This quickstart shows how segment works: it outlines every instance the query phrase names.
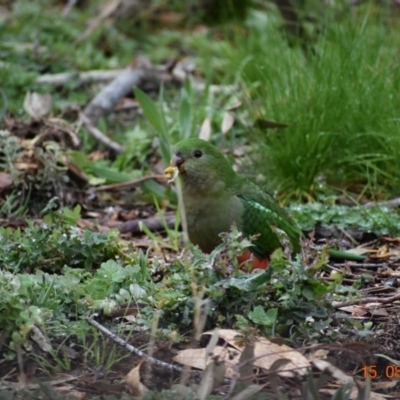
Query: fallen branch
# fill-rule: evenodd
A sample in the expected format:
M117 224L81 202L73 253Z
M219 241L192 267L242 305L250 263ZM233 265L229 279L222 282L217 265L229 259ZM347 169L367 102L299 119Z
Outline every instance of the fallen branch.
M124 149L124 147L117 143L113 141L106 136L97 128L92 124L92 122L84 113L80 112L79 115L79 119L82 124L83 124L90 134L98 140L109 148L118 153L121 153Z
M396 294L396 295L387 298L375 297L370 297L359 299L355 299L342 302L332 302L333 307L336 309L343 307L347 307L348 306L365 304L370 303L374 303L387 304L393 302L397 300L400 300L400 294Z
M123 73L127 69L105 70L95 70L83 72L66 72L54 74L44 74L40 76L36 79L36 83L44 84L48 84L56 86L61 86L72 80L76 80L80 84L85 84L94 82L97 83L106 83L116 78Z
M68 0L67 4L65 5L63 10L62 13L62 18L67 18L67 17L72 9L77 3L77 0Z
M102 22L116 12L122 1L123 0L112 0L107 4L106 4L99 14L91 21L85 31L80 37L75 40L74 45L80 44L82 42L88 37L102 24Z
M113 184L105 185L97 187L94 188L95 191L116 191L120 190L133 188L139 185L148 180L155 180L161 182L165 181L167 179L165 175L157 174L159 175L147 175L131 181Z
M166 369L170 371L175 371L181 373L183 372L183 368L172 364L167 363L149 356L145 353L135 347L131 345L121 338L113 333L105 327L93 319L93 315L92 317L86 319L88 322L115 342L123 347L129 351L135 354L144 359L152 364Z
M161 231L166 229L166 227L170 228L174 227L175 223L175 214L171 215L166 215L162 218L158 216L151 217L143 219L137 219L128 221L121 224L118 228L121 233L129 233L127 232L136 233L141 233L140 224L144 224L150 231L154 232Z
M80 375L74 376L70 375L59 379L55 379L50 381L45 381L38 383L31 383L23 385L25 389L33 390L38 389L43 385L56 386L69 382L81 379L83 377ZM22 387L21 382L11 382L4 380L3 376L0 385L0 391L13 389L14 390L20 390Z
M396 198L391 200L379 202L369 202L364 204L363 206L369 208L378 207L382 207L395 208L400 206L400 198Z
M92 100L86 107L84 111L85 116L90 119L93 125L97 125L98 119L103 115L111 112L118 101L132 91L133 87L137 87L144 77L144 68L129 68L120 73L113 81L102 89Z
M366 268L374 268L387 267L389 263L354 263L346 262L348 263L334 263L331 265L337 268L343 268L347 267L354 268L361 268L359 269Z

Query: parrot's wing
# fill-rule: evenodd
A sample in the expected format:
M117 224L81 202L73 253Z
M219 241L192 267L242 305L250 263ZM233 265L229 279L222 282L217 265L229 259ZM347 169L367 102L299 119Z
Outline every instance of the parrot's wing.
M237 195L242 202L244 208L243 221L242 219L243 232L245 236L260 234L259 238L254 241L255 246L251 249L258 257L265 257L269 255L276 249L282 246L281 241L277 233L277 229L285 232L289 239L292 245L294 254L300 252L300 243L301 231L292 220L285 210L274 200L272 196L262 190L257 186L251 183L247 183Z

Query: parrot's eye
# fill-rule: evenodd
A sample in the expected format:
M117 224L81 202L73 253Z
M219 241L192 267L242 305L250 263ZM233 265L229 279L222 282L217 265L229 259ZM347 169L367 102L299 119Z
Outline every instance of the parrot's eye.
M201 150L195 150L193 154L195 158L199 158L202 157L203 153Z

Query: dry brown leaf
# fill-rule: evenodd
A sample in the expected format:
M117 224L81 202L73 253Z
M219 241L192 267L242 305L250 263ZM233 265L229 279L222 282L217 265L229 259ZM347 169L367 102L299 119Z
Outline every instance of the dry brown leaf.
M258 358L254 361L254 365L268 370L275 361L281 358L289 359L290 361L283 367L279 369L279 375L289 377L297 374L302 375L307 375L307 370L310 366L308 360L300 353L285 345L279 345L272 343L266 338L258 338L260 339L254 343L255 348L254 355Z
M10 174L9 174L5 172L0 172L0 193L1 193L11 186L13 182Z
M372 250L364 247L355 247L357 248L347 249L346 248L346 252L347 252L358 255L362 255L366 254Z
M355 383L352 377L343 372L343 371L332 364L325 360L315 360L311 362L313 363L312 364L321 371L327 373L336 379L344 383Z
M226 110L228 111L233 111L241 107L242 103L239 99L235 99L235 100L231 106Z
M209 117L208 117L203 121L199 134L199 138L204 140L209 141L209 140L211 136L211 121Z
M89 160L96 161L105 159L107 156L106 157L106 152L102 151L94 151L89 154L88 155L87 157Z
M221 130L222 134L226 134L233 126L235 121L235 117L229 112L225 112L223 118L223 120L221 126Z
M141 361L139 364L128 373L125 380L130 389L133 396L140 397L145 395L149 390L140 380L140 368L144 361Z
M241 350L241 349L240 345L235 345L236 342L244 341L238 331L231 329L218 329L219 337L220 337L232 346L239 350ZM213 331L207 331L209 332L204 332L203 335L211 335L215 332Z
M365 307L364 306L354 305L351 312L352 316L358 317L362 317L368 314L368 313Z
M188 349L180 351L173 359L174 361L184 365L199 369L204 370L209 363L213 362L212 359L208 359L206 364L206 355L207 351L204 347L199 349ZM221 358L221 362L225 362L227 368L225 373L225 377L230 378L236 375L236 373L233 368L234 365L237 365L240 357L240 352L234 349L221 346L216 346L213 351L212 356Z
M329 350L325 349L318 349L314 352L310 353L307 357L309 361L318 360L323 360L328 358Z
M279 375L284 376L293 376L293 369L295 374L305 375L310 365L309 361L300 353L286 345L280 345L273 343L267 339L259 336L254 343L254 356L255 358L251 365L269 370L272 364L276 361L281 358L289 359L291 361L279 369ZM233 347L240 351L243 351L246 345L240 337L239 332L231 329L220 329L218 335ZM211 334L207 332L203 334Z
M185 16L181 13L171 11L169 12L164 12L158 15L158 19L161 24L164 25L176 25L180 24L183 20Z
M74 398L77 400L83 400L87 398L87 393L85 392L81 392L77 390L74 389L73 386L68 386L64 390L57 388L55 388L55 391L58 392L63 393L68 392L68 397Z
M386 309L387 308L380 307L378 308L374 307L373 309L369 310L369 313L375 317L386 317L390 315Z
M38 165L35 163L17 162L15 163L14 164L15 168L20 171L27 170L34 170L38 168Z
M231 398L231 400L246 400L250 398L252 398L253 395L261 391L266 385L262 385L252 384L248 386L247 386L244 390L238 393L238 394Z
M50 113L52 108L52 96L49 94L41 94L34 92L27 92L25 97L23 106L25 110L30 116L36 120L38 120L44 117Z
M218 363L214 360L208 364L205 370L200 384L197 391L197 395L200 400L206 400L207 398L215 388L220 386L223 382L226 370L226 366L224 362Z
M382 237L381 240L384 240L388 242L393 242L400 243L400 237Z
M371 392L369 397L368 400L384 400L394 398L389 395L390 397L385 396L374 392ZM349 399L352 400L358 400L358 390L357 388L353 388L349 396L350 396ZM336 391L338 389L320 389L320 393L322 394L333 395Z
M31 333L31 337L38 345L44 352L51 352L52 348L49 338L45 336L41 330L37 327L33 325Z
M391 257L390 256L396 255L395 253L389 250L388 245L384 244L386 245L384 245L373 251L370 251L371 254L368 256L371 258L379 259Z
M377 382L373 381L371 383L372 389L377 390L385 390L393 388L398 384L398 380L396 379L394 379L390 381L381 381Z

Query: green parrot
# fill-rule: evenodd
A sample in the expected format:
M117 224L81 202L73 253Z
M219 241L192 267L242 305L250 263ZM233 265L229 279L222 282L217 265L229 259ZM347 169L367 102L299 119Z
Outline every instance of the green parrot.
M189 239L193 244L198 245L203 252L209 253L221 243L220 233L229 232L233 224L247 237L259 235L254 241L248 252L239 258L239 262L247 261L251 256L253 268L267 268L269 257L274 250L282 246L279 236L278 230L284 231L291 244L293 253L297 255L301 250L301 231L283 208L279 206L272 196L253 183L236 173L226 158L215 146L208 142L197 138L184 139L176 144L171 162L171 166L166 169L166 174L172 177L172 172L177 170L182 182L182 192L184 208L186 216Z

